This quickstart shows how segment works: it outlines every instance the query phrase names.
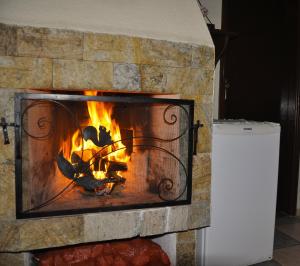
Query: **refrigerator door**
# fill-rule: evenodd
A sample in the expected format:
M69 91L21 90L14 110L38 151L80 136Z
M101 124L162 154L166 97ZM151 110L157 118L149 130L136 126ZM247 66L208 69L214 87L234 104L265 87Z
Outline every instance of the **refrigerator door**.
M270 123L244 122L231 123L215 123L213 127L212 158L211 227L205 229L205 251L204 262L206 266L227 266L248 265L272 259L273 248L278 169L280 129L278 124Z

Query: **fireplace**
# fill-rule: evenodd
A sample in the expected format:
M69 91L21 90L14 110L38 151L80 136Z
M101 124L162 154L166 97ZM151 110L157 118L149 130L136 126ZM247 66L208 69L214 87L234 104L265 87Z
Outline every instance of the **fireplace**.
M127 94L99 93L103 96L97 96L97 91L86 91L81 94L15 94L16 146L16 202L17 218L23 218L130 209L191 204L192 157L194 145L193 135L200 125L193 125L194 101L190 100L157 98L135 94Z
M0 265L26 265L26 259L32 252L45 249L139 237L157 239L169 255L172 265L196 265L197 229L210 225L211 134L213 95L214 47L196 1L141 1L124 3L120 1L94 1L78 5L71 1L63 0L59 6L49 2L47 7L33 2L12 1L1 8L0 39L0 117L4 118L10 145L3 145L7 140L0 129L0 201L5 203L0 206ZM96 104L104 103L112 113L110 119L118 124L121 138L120 149L126 157L113 156L106 151L100 152L101 156L91 160L92 165L85 163L101 149L99 126L89 122L88 97L104 97ZM78 129L72 121L72 116L77 117L82 133L95 148L71 151L69 145ZM117 141L112 134L113 130L104 125L101 131L110 142ZM189 132L173 142L160 141L154 138L165 139L172 138L185 130L187 124ZM85 176L97 186L89 188L79 184L82 180L73 179ZM49 121L58 122L47 138ZM83 95L87 88L97 91L97 95ZM129 192L133 190L140 193L132 202ZM166 184L166 193L159 193L160 184ZM132 174L137 167L139 175L133 183ZM124 112L127 99L136 98ZM199 119L204 126L196 132L196 126ZM134 112L132 108L139 105L142 111ZM170 124L164 122L164 111ZM129 121L124 120L125 115L131 117ZM154 122L157 118L160 122L158 127ZM80 136L73 147L80 143ZM58 104L64 104L69 112ZM39 138L30 137L27 133L32 134ZM105 97L115 97L106 101ZM70 183L70 187L60 193Z

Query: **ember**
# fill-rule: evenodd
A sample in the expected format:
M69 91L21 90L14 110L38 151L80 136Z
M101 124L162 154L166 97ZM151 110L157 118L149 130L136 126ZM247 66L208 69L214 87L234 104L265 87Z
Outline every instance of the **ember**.
M107 103L91 101L87 101L87 106L89 114L89 118L86 122L87 126L82 130L78 129L71 138L72 141L66 140L62 143L61 150L57 158L57 163L58 167L64 176L74 181L77 185L82 187L87 191L91 191L100 196L110 194L116 186L122 187L127 180L121 176L121 171L127 171L127 162L131 159L126 153L126 146L121 143L121 132L119 126L116 121L112 119L112 105ZM86 91L84 95L91 96L98 94L92 91Z

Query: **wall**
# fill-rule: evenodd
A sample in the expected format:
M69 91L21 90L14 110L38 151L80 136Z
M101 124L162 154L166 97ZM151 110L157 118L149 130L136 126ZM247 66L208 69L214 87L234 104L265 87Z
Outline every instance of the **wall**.
M296 215L299 216L300 216L300 171L299 172L298 186L297 201L297 211ZM300 164L300 160L299 163ZM299 167L300 170L300 166Z
M221 29L222 13L222 0L201 0L202 5L206 7L208 10L208 16L212 23L215 25L216 29ZM214 83L214 102L213 115L214 119L218 119L219 103L219 89L220 69L220 63L218 63L215 70Z
M54 0L50 1L30 0L25 1L21 0L0 0L0 21L4 23L45 27L49 27L117 34L145 37L206 45L213 46L212 42L207 29L203 18L200 14L198 5L196 0L153 0L149 1L143 0L114 0L110 1L104 0Z

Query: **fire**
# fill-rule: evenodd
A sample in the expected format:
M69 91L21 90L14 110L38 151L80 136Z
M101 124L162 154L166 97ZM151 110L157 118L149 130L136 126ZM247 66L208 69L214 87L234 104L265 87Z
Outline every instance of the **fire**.
M85 121L85 126L92 126L97 129L97 134L99 137L99 127L101 126L105 127L107 131L110 131L110 134L113 144L105 148L96 146L91 140L85 141L82 137L80 130L75 131L71 138L71 143L67 140L62 143L61 147L64 157L71 163L71 159L72 153L75 153L81 157L85 161L93 157L93 155L100 153L102 158L112 161L126 163L130 160L130 156L126 155L126 146L123 145L121 141L121 133L120 128L117 122L112 118L113 106L111 103L107 103L94 101L87 101L87 107L89 115L88 121ZM106 179L106 168L105 171L96 170L94 165L92 163L91 168L93 175L96 179ZM94 96L98 95L96 91L86 91L83 93L87 96ZM121 173L117 172L118 176ZM99 151L103 149L103 151Z

